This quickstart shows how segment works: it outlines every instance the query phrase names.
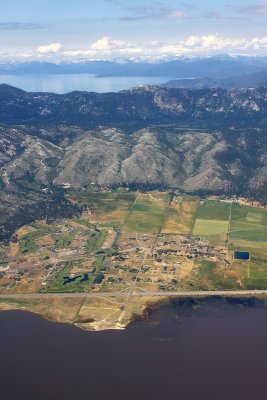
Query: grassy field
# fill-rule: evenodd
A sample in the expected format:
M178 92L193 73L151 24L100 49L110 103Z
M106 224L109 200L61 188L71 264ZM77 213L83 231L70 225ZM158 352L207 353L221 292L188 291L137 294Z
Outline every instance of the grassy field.
M168 206L170 200L170 196L166 193L162 193L158 194L153 192L152 194L140 194L137 198L131 209L131 211L125 223L124 228L125 230L130 232L149 233L158 233L163 223L165 213Z
M255 242L264 242L264 240L266 244L267 236L267 229L266 227L258 228L260 227L251 228L251 227L246 229L240 230L230 231L230 238L232 239L236 239L244 241Z
M266 226L267 224L267 210L264 209L240 205L238 203L234 203L232 207L232 215L231 222L237 222L249 225L250 226L251 224L259 226Z
M58 248L66 248L70 246L74 238L74 234L69 234L65 235L54 235L52 236L55 241L57 249Z
M252 255L262 255L266 260L267 250L267 210L259 208L244 206L234 203L232 209L232 216L230 225L229 240L230 248L235 250L237 249L250 251Z
M20 238L19 242L20 248L19 252L20 254L33 253L36 249L37 247L35 241L38 238L50 233L53 231L53 227L35 224L31 225L37 230L33 231L26 234Z
M107 233L104 231L96 231L91 234L91 235L87 240L86 245L86 249L90 252L95 251L101 248L102 245L105 240Z
M230 207L231 207L230 203L226 203L218 201L206 200L201 201L201 202L196 214L196 219L200 219L228 221L229 220L230 212Z
M92 209L97 220L101 222L112 223L123 223L136 198L136 193L120 192L88 193L84 192L77 193L68 195L70 199L77 202L88 206Z
M73 265L71 261L67 262L63 263L60 269L54 278L52 283L46 288L41 290L42 292L53 293L61 293L65 292L69 293L76 292L83 292L87 290L89 285L92 280L92 276L90 274L86 274L86 279L84 274L74 276L74 277L70 278L70 272Z
M230 203L224 203L219 201L207 200L201 200L195 214L194 218L194 226L192 232L193 235L202 236L207 236L212 245L225 246L226 243L228 230L230 213Z
M196 219L195 226L194 224L193 234L196 235L204 236L219 235L224 234L226 235L228 231L228 221L217 220L209 219Z
M207 260L203 260L195 260L194 269L194 276L190 279L192 280L192 284L195 290L223 290L227 289L229 290L240 289L242 284L243 279L246 274L246 266L242 265L234 269L226 271L219 268L218 263Z
M163 228L161 233L171 233L190 234L192 231L194 225L196 212L199 206L199 199L196 197L183 196L185 197L178 198L176 202L172 202L166 213Z

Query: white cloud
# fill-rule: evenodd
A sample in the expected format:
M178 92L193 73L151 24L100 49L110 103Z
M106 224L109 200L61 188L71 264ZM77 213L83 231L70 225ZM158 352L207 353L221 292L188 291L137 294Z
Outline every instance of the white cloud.
M247 45L247 48L250 49L254 50L267 49L267 37L262 37L264 38L255 38L250 41Z
M198 55L205 54L203 55L215 54L220 52L224 52L232 54L241 53L247 52L247 50L260 50L264 51L266 47L266 38L253 38L248 40L244 38L236 39L228 38L224 38L218 35L205 35L203 36L190 36L186 39L173 44L162 47L161 51L166 54L181 55Z
M267 47L267 37L246 39L245 38L235 39L222 37L216 34L212 34L210 35L194 36L192 35L184 39L173 42L165 43L155 41L138 43L134 42L126 42L118 40L114 40L109 37L104 37L93 43L90 49L86 51L74 52L68 52L69 55L91 55L99 57L110 57L137 56L145 58L146 57L162 57L188 55L211 55L222 51L230 54L239 53L250 51L264 51Z
M41 46L35 51L30 50L19 53L8 54L0 53L0 59L16 60L20 59L45 60L59 62L65 60L70 60L115 59L137 59L150 60L169 59L181 56L197 56L202 55L206 56L220 53L237 54L264 55L267 50L267 36L247 38L235 38L223 37L217 34L212 34L208 35L191 35L182 39L166 42L155 41L143 42L125 41L105 36L100 38L84 49L74 49L62 50L62 45L59 43L53 43L45 46Z
M62 52L63 55L76 57L79 56L92 56L96 54L96 51L88 50L68 50L70 51L66 51Z
M92 44L91 49L98 51L112 50L113 49L123 48L123 45L124 47L126 43L120 40L113 40L109 37L106 36L99 39L95 42Z
M43 45L38 47L37 49L37 53L42 54L53 53L57 53L62 49L62 45L59 43L52 43L48 45Z

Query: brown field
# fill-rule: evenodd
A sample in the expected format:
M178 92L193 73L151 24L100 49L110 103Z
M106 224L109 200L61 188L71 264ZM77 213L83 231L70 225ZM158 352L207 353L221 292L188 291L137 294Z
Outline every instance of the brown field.
M119 299L111 300L98 298L100 299L90 299L85 301L78 313L76 320L76 325L84 329L94 330L113 329L120 329L121 327L119 323L119 320L122 312L121 308L123 307L124 302Z
M166 234L171 233L189 234L192 230L194 222L194 217L197 210L199 206L199 201L197 198L187 197L175 197L166 214L163 226L162 233Z

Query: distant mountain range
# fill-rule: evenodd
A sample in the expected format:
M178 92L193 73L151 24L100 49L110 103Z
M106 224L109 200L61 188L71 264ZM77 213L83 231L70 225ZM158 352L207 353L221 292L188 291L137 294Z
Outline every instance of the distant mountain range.
M263 86L267 87L267 70L262 71L254 73L249 73L242 75L232 76L227 78L221 79L208 78L184 79L176 79L168 81L167 83L163 85L167 88L182 88L193 89L216 88L222 88L226 89L237 88L250 88Z
M0 74L14 74L18 75L29 74L94 74L99 77L140 76L155 77L194 78L224 79L251 74L262 73L267 71L267 57L256 58L250 57L240 57L218 56L217 57L201 58L188 58L156 63L133 62L131 61L120 63L108 61L73 62L56 64L45 62L34 62L14 63L0 64Z

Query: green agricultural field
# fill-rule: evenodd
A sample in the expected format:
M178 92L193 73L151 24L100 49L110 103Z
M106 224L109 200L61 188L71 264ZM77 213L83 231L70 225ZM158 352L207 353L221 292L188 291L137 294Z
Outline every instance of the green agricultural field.
M120 192L114 192L94 193L90 193L82 192L69 195L70 199L84 205L89 206L93 210L94 214L100 221L115 222L123 223L123 222L130 210L136 198L136 193Z
M222 202L218 201L205 200L201 202L199 207L197 211L196 218L201 220L205 219L210 220L218 220L227 221L229 220L231 204L229 203Z
M240 230L236 230L230 231L230 240L242 240L252 242L265 242L267 245L267 227L253 227L255 228L248 227L250 228Z
M136 201L132 207L129 215L125 223L124 227L127 231L147 233L158 233L163 223L165 213L168 206L169 200L169 194L162 194L159 196L154 194L153 196L147 195L139 195Z
M150 214L138 212L132 212L128 219L127 220L124 227L128 231L140 233L156 233L159 231L161 224L163 216L164 211L163 209L161 213L154 213L156 214L150 213Z
M237 240L229 240L229 250L234 251L234 250L245 251L249 251L252 255L256 256L260 256L263 255L267 260L267 247L266 242L256 242L250 241L252 242L247 241L243 241L239 239Z
M247 271L247 275L244 281L245 283L246 288L251 289L266 289L267 287L267 260L266 258L258 257L253 256L251 261L250 263L246 263Z
M90 193L83 192L79 193L74 193L69 195L69 198L83 204L93 207L97 210L105 211L108 212L113 211L117 209L121 209L124 210L129 208L131 204L135 201L136 195L135 193L118 193L114 192L96 193Z
M237 222L250 225L265 226L267 226L267 210L265 209L246 206L240 205L238 203L234 203L232 206L232 215L231 219L232 223ZM231 229L232 231L232 227L231 225Z
M245 206L234 203L232 207L232 216L230 225L229 240L229 248L232 250L240 249L250 251L252 255L259 254L266 254L267 250L267 210L253 207Z
M204 236L219 235L224 234L226 235L228 231L228 221L219 220L207 219L196 219L195 226L194 224L193 234L196 235Z
M82 203L91 204L89 203L94 203L96 200L100 202L102 201L109 200L107 199L112 200L116 199L118 194L115 192L96 192L98 193L92 192L94 193L86 192L76 192L68 195L68 197L74 200L79 201Z
M260 228L264 227L261 225L257 225L245 222L242 222L231 219L230 228L230 232L233 231L233 232L236 231L252 230Z

